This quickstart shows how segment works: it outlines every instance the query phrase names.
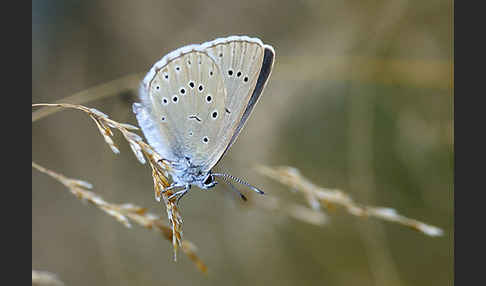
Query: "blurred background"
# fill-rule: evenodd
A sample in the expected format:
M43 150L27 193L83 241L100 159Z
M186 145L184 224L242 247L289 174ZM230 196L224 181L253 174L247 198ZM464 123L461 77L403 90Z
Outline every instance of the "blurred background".
M199 255L209 268L208 275L201 274L185 254L174 264L172 245L159 234L136 225L130 230L90 204L83 204L55 180L32 169L32 269L54 272L68 285L452 285L454 264L453 137L452 28L452 1L320 1L316 0L282 1L275 0L235 1L211 1L32 1L32 103L50 103L86 89L131 74L144 74L165 54L181 46L236 34L254 36L276 48L276 62L267 88L236 143L216 168L243 178L265 190L267 197L257 197L241 189L254 199L264 200L274 196L286 202L306 204L302 196L290 193L286 187L259 174L253 169L257 165L289 165L297 168L316 185L344 190L359 203L395 208L404 215L441 227L444 231L443 237L432 238L399 225L354 217L341 210L328 212L328 224L320 227L291 218L280 212L268 212L251 203L243 204L236 195L220 185L207 193L195 188L181 202L185 237L197 245ZM166 218L165 207L154 200L150 166L139 164L118 131L114 139L122 153L113 154L88 116L77 111L63 111L32 123L32 160L69 177L88 180L105 200L115 203L132 202ZM119 122L137 124L130 105L137 100L136 89L85 104L97 108Z

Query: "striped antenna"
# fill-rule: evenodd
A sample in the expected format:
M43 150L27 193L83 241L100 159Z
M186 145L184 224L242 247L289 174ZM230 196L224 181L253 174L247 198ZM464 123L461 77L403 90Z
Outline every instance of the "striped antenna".
M229 174L223 173L215 173L211 175L218 177L222 177L223 179L228 178L233 180L234 181L243 185L245 185L254 191L262 195L264 195L264 192L261 190L246 182L241 179L240 179Z

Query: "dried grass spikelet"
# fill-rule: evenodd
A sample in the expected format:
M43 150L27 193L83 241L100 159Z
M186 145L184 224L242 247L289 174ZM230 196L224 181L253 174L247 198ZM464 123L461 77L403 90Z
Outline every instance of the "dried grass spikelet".
M182 247L182 225L183 221L176 202L176 198L169 199L173 192L172 190L166 190L170 185L167 178L168 176L167 170L171 167L165 163L165 160L147 144L143 142L139 142L144 154L148 159L149 164L152 169L152 174L155 194L155 198L158 202L162 198L166 206L167 215L172 228L172 242L174 249L174 260L176 260L178 247Z
M176 198L168 199L174 192L171 190L166 190L170 185L168 177L169 177L170 165L149 145L144 142L140 136L129 130L138 130L138 127L128 124L119 123L109 118L107 115L96 109L74 104L46 104L42 103L40 104L32 104L32 107L39 107L43 106L50 107L57 107L80 110L88 114L95 123L106 142L114 153L118 154L119 150L112 139L113 133L111 128L118 129L122 134L128 143L140 163L145 164L147 158L151 167L154 186L155 197L158 202L162 198L165 204L169 221L171 226L172 242L174 249L174 260L177 260L177 251L180 246L184 250L182 227L183 220L176 203ZM116 216L117 214L110 214Z
M351 197L340 190L333 190L320 187L314 184L300 174L296 168L284 166L274 167L259 166L257 169L260 173L266 176L290 187L291 189L303 194L312 209L317 210L322 206L330 209L340 207L344 208L350 214L361 217L373 217L403 225L420 232L429 236L442 236L443 230L437 227L423 223L417 220L408 218L397 213L394 209L382 207L363 206L355 203Z
M148 229L154 230L162 234L168 241L173 241L173 228L166 226L161 217L148 212L146 208L140 207L131 203L117 204L106 202L102 197L91 191L92 185L88 182L81 180L69 178L32 162L32 167L50 176L58 181L68 188L71 193L81 200L91 203L105 212L130 229L132 221ZM182 250L196 265L199 270L206 274L207 268L203 261L196 254L196 248L192 242L180 238L180 242Z
M41 286L63 286L64 284L55 274L45 271L32 270L32 285Z
M274 212L278 212L296 220L315 225L319 226L323 226L328 222L328 218L326 214L320 211L312 209L300 204L285 202L280 199L276 197L271 196L267 196L264 198L259 198L255 200L250 199L249 203L263 210Z

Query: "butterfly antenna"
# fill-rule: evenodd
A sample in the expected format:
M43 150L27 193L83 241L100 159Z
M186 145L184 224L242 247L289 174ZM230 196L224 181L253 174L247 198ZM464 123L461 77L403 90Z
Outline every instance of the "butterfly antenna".
M246 202L247 200L246 196L245 196L230 182L226 177L222 177L226 184L227 183L231 188L231 189L235 191L240 196L242 200Z
M227 178L231 179L234 181L243 185L245 185L254 191L262 195L264 195L264 192L261 190L246 182L238 178L228 174L224 173L215 173L211 175L218 177L221 177L226 180L225 181L229 183L226 179Z

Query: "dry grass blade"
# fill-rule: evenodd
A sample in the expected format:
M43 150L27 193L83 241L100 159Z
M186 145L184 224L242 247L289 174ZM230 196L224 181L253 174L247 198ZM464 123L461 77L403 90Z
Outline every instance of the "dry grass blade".
M45 286L62 286L65 284L54 274L46 271L42 271L32 270L32 285Z
M373 217L403 225L430 236L440 236L444 233L440 228L412 219L408 218L397 213L394 209L381 207L362 206L354 202L350 196L339 190L332 190L320 187L312 183L307 179L303 177L297 169L290 167L283 166L279 167L273 167L259 166L257 169L260 173L290 187L291 189L296 190L304 195L312 209L318 209L321 205L327 208L342 207L346 209L350 214L361 217Z
M133 152L139 161L143 164L148 161L152 169L152 173L154 184L155 197L158 202L162 197L166 207L167 213L171 227L172 239L174 250L174 261L177 257L177 251L180 246L184 249L182 242L182 218L176 203L176 198L169 199L173 192L172 190L165 190L170 186L168 178L168 170L170 170L170 165L149 145L144 142L140 136L130 131L139 128L128 124L120 123L110 119L107 115L96 109L74 104L64 104L66 103L52 104L41 103L39 104L32 104L32 107L49 107L73 109L82 111L88 114L94 121L105 141L116 155L120 152L112 139L113 133L111 128L118 129L129 144Z
M261 209L272 212L279 212L284 214L294 219L319 226L325 225L328 221L327 215L325 213L308 208L302 205L290 203L284 203L279 199L275 197L267 196L264 198L259 198L251 201L255 206Z
M90 101L97 100L110 96L117 95L125 91L130 90L137 90L141 80L145 74L131 74L114 80L92 87L59 100L54 103L59 103L82 104ZM58 108L41 108L32 113L32 122L33 122L50 115L53 114L59 110Z
M52 177L67 187L73 195L82 200L90 203L101 209L127 227L131 229L131 225L130 221L134 222L146 228L155 230L162 234L167 240L172 241L173 233L172 229L164 224L162 218L146 211L148 210L146 209L130 203L120 204L114 204L106 202L102 197L91 191L87 190L92 188L92 185L88 182L70 178L43 167L32 161L32 167ZM183 240L181 244L183 252L191 259L202 272L206 272L207 268L200 258L196 255L195 251L196 247L189 241Z

